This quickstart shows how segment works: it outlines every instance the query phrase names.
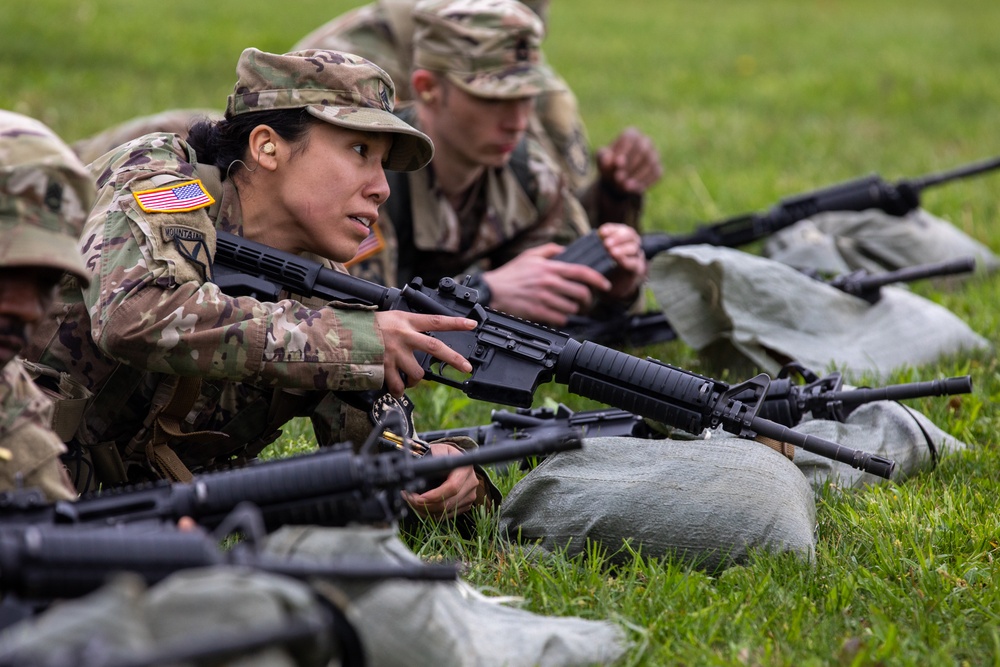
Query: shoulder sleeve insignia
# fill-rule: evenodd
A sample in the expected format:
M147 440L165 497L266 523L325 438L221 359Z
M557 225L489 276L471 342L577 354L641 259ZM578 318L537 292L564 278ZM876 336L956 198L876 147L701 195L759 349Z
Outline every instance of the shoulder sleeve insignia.
M191 211L207 207L215 203L214 199L207 191L200 180L193 180L167 187L141 191L133 192L133 196L143 211L150 213L182 212Z
M371 228L369 235L360 245L356 254L352 259L345 263L345 267L349 268L379 253L384 249L385 245L384 237L379 229L377 221Z

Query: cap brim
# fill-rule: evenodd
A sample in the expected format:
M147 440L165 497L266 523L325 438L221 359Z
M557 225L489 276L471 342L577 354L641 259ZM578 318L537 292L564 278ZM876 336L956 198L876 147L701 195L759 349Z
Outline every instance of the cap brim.
M85 285L89 285L92 275L85 265L77 245L77 240L67 235L24 223L4 221L0 226L3 230L0 245L0 266L9 267L42 267L63 270L77 277Z
M453 84L473 96L486 99L513 99L538 96L543 93L563 90L564 86L559 78L547 68L534 65L527 67L521 66L471 74L462 74L448 71L447 77Z
M415 171L427 165L435 154L433 144L429 137L393 114L383 110L365 107L341 107L312 105L305 108L312 116L331 124L365 132L387 132L396 135L384 166L391 171Z

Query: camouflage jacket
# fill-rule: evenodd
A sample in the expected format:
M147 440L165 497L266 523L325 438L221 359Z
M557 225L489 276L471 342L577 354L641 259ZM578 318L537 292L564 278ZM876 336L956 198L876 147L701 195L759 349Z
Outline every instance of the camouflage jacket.
M17 488L38 488L51 500L67 500L75 497L66 482L59 456L65 452L65 447L49 426L52 418L52 404L35 385L18 360L14 359L0 370L0 492L12 491Z
M412 66L412 44L414 29L412 10L417 0L379 0L347 12L324 24L298 41L292 49L322 48L349 52L362 56L382 67L390 76L396 87L397 100L401 102L412 100L409 83ZM559 91L544 93L537 98L535 114L530 123L529 132L549 154L566 176L571 190L582 200L590 200L586 194L594 184L596 171L590 157L588 138L575 95L550 66L545 67L551 77L560 81Z
M433 163L420 171L391 174L390 184L393 194L381 208L376 230L349 265L351 273L382 284L400 286L416 275L428 282L435 282L442 277L476 274L504 264L525 250L549 242L566 244L589 231L587 218L579 203L566 188L565 179L536 142L527 137L505 167L485 170L481 178L470 187L465 205L457 211L435 183ZM515 174L514 160L525 160L524 174ZM399 232L412 237L405 247L400 247ZM392 185L396 179L404 179L407 186ZM408 122L419 128L417 120L408 118Z
M180 429L193 438L174 448L192 472L242 453L248 445L252 454L280 433L274 427L294 415L312 415L320 442L341 440L345 419L341 405L327 391L379 389L383 382L384 346L372 312L367 310L330 308L289 298L275 303L226 296L208 279L217 229L242 235L242 215L236 190L230 181L221 182L217 169L199 163L192 149L175 134L151 134L119 147L91 165L98 187L98 200L80 238L81 252L96 278L85 290L74 280L64 281L53 318L38 330L25 357L69 374L97 395L76 438L85 448L113 443L126 461L139 455L154 428L149 411L168 402L178 378L199 378L189 409L180 419ZM171 194L170 188L193 182L186 190L204 202L182 212L152 212L158 204L139 205L144 193Z

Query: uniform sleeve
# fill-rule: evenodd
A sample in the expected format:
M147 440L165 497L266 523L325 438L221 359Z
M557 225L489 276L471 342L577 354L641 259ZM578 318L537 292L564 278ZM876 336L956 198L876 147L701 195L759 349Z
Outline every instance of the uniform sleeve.
M264 386L324 390L360 390L380 387L383 381L384 346L372 312L365 309L311 308L291 299L269 303L226 296L205 276L215 244L215 227L205 208L185 212L153 213L142 210L134 194L190 181L196 176L191 165L177 158L185 149L164 139L139 157L134 152L117 160L118 167L98 176L99 198L82 237L85 260L98 278L83 293L90 316L92 337L104 353L145 371L249 382Z
M48 501L70 500L76 497L59 457L67 450L51 428L52 404L21 369L20 364L15 360L0 370L0 493L20 488L40 490Z

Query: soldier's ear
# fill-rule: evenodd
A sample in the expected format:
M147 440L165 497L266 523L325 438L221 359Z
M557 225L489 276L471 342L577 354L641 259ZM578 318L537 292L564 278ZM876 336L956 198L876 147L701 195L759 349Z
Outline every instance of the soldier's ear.
M421 69L416 69L411 76L411 86L415 95L423 104L428 105L433 104L437 99L440 86L435 74L427 70Z
M248 156L255 166L250 167L251 172L260 166L269 171L278 168L278 158L284 144L273 129L266 125L259 125L252 130L248 139Z

